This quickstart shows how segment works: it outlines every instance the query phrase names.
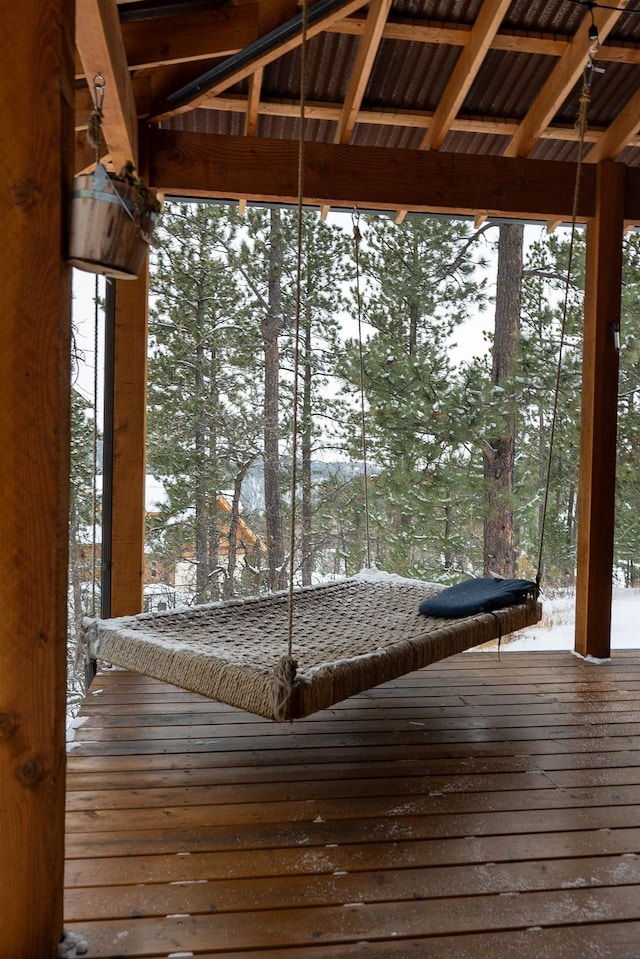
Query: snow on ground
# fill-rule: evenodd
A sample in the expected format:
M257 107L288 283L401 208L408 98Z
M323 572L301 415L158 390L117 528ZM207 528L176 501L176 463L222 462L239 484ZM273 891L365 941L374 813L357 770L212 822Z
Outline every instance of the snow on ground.
M503 644L502 651L559 650L574 650L575 593L567 591L548 596L542 595L543 618L540 623L514 635L513 639ZM612 650L627 648L640 649L640 589L627 589L619 588L614 590L612 610L612 629L611 640Z

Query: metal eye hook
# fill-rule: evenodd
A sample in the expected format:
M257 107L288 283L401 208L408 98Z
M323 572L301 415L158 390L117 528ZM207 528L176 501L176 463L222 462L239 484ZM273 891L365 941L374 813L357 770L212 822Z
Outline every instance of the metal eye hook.
M101 113L103 106L106 81L102 74L96 74L93 79L93 96L94 108Z

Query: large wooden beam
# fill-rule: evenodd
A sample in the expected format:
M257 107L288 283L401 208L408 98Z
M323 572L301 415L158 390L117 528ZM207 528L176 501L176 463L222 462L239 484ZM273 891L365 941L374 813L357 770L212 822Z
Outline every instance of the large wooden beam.
M557 112L579 79L590 57L588 33L591 25L590 17L586 16L565 52L559 59L504 152L504 156L523 157L529 154L544 130L548 127ZM620 0L616 7L593 10L593 16L599 32L600 43L603 42L623 14L623 8L628 5L629 0Z
M463 213L479 210L489 216L507 216L536 219L570 218L576 167L568 163L445 154L432 151L355 147L350 145L307 143L305 147L305 202L311 205L366 209L395 210L399 207L420 212ZM150 130L150 184L169 195L296 204L297 200L297 144L289 141L205 135L172 131ZM590 218L594 212L595 167L584 168L578 206L578 219Z
M370 77L381 40L384 25L393 0L371 0L368 15L363 33L359 43L354 65L352 70L334 140L335 143L348 143L351 137Z
M105 86L102 129L115 169L119 170L125 162L130 161L137 165L138 157L137 132L138 128L137 113L120 26L116 0L83 0L79 3L76 36L76 42L84 73L91 88L95 76L100 75L104 78Z
M598 163L602 160L617 158L622 152L634 139L640 128L640 91L636 91L598 141L589 151L585 158L586 162Z
M0 251L3 344L0 354L0 870L3 878L0 902L0 959L54 959L62 932L64 844L66 654L70 419L70 270L65 261L67 204L71 184L73 148L73 0L27 0L4 7L0 48L3 76L0 97L0 137L3 145L0 184L0 217L4 238Z
M129 69L136 70L170 64L229 56L256 40L259 34L260 8L258 3L241 3L235 2L216 9L185 13L169 17L122 24L122 33ZM288 8L287 15L292 15Z
M261 69L299 47L305 37L311 39L345 16L365 5L366 0L344 0L331 5L318 0L309 9L306 30L303 26L304 19L300 13L244 49L239 56L229 58L208 74L204 75L198 82L183 90L178 90L168 98L171 105L165 112L154 118L158 120L174 114L194 109Z
M217 9L206 9L151 19L127 20L122 23L122 36L130 70L151 69L164 65L200 61L228 56L246 47L261 35L293 16L300 9L297 0L277 3L266 16L268 4L249 1L225 4ZM459 23L454 25L409 17L391 17L383 27L382 38L409 42L464 47L470 45L473 26ZM507 29L490 38L490 49L543 56L562 57L571 41L556 34ZM636 47L608 41L597 54L600 61L636 64L640 62L640 50ZM362 36L366 28L367 18L356 13L329 25L326 31L346 36ZM78 60L76 67L76 77L84 76L83 64Z
M469 36L469 41L460 54L428 130L421 144L421 149L439 149L447 136L452 123L477 75L505 14L510 5L510 0L484 0Z
M112 616L135 614L142 610L144 562L146 414L148 282L148 271L145 267L140 279L115 281L114 375L113 398L113 434L112 441L113 459L111 517L111 591L109 609Z
M610 654L611 612L615 506L618 357L615 332L620 323L625 194L625 166L606 161L597 166L596 213L587 230L587 248L579 489L575 648L580 655L606 659Z

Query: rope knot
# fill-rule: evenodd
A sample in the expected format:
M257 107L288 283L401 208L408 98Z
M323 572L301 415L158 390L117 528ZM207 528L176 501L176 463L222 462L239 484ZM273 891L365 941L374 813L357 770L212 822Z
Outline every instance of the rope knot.
M274 718L278 721L283 721L287 719L287 715L297 671L297 663L290 655L281 657L274 667L273 672L272 695L272 705Z
M88 117L87 134L87 142L98 151L102 138L102 124L103 114L101 109L95 108Z

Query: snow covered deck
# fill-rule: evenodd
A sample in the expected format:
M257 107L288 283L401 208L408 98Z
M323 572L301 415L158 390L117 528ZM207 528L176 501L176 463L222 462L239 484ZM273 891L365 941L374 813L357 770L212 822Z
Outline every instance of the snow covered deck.
M409 956L460 959L551 956L555 959L619 958L640 955L640 651L623 650L609 664L591 665L566 652L465 653L389 683L292 725L277 725L126 671L106 670L97 675L69 748L65 927L87 941L89 957L141 957L196 956L202 959L404 959Z

